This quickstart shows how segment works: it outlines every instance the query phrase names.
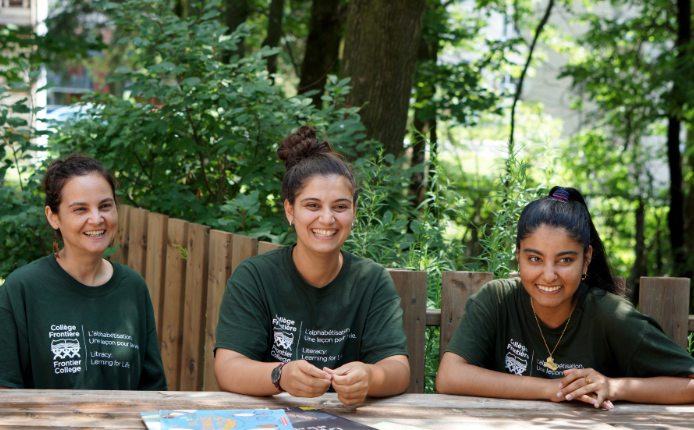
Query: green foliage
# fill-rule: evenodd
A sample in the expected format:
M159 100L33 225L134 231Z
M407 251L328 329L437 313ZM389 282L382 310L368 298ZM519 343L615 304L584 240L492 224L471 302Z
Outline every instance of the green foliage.
M309 124L329 135L334 148L347 156L355 156L355 144L364 134L355 109L342 107L340 101L349 90L348 81L330 77L323 110L317 110L305 96L286 97L267 75L264 58L275 53L276 49L264 48L244 58L232 57L228 63L222 61L226 53L234 50L240 39L248 34L249 26L243 25L231 35L225 35L226 28L219 23L216 3L207 4L199 17L180 18L169 11L161 0L129 0L122 4L107 3L107 9L124 36L116 43L129 47L131 66L118 68L109 81L126 83L127 100L120 100L108 95L93 94L82 99L94 105L89 117L66 126L51 143L63 153L77 151L96 157L116 174L121 184L121 196L135 206L223 229L282 241L286 235L280 188L284 167L275 154L279 141L300 125Z
M7 83L0 86L0 153L0 209L0 280L5 278L10 272L48 253L47 244L51 243L53 232L46 222L40 184L41 170L36 158L44 153L45 149L37 145L36 138L48 134L48 131L38 131L35 126L35 116L42 108L36 108L32 99L28 96L31 83L34 82L39 73L36 66L37 57L34 52L34 44L42 45L42 39L32 37L28 30L10 26L0 29L0 51L8 54L0 57L0 80Z
M497 192L492 195L490 199L496 202L498 209L494 213L494 222L482 231L479 241L482 248L482 253L478 258L484 271L494 273L495 278L506 278L516 265L516 244L517 224L523 209L528 203L541 197L544 187L540 186L535 187L531 186L530 165L525 161L518 158L518 153L511 148L505 164L505 172L499 179L497 183Z

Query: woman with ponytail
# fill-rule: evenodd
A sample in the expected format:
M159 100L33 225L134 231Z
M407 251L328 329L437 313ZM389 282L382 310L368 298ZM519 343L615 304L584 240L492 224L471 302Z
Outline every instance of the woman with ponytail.
M673 404L694 402L694 359L680 346L666 336L655 320L638 312L618 291L612 277L603 244L595 228L582 195L573 188L553 187L547 197L529 203L522 212L518 224L516 244L519 278L495 280L485 285L467 301L464 316L443 356L436 381L437 391L443 393L515 399L546 399L556 402L576 400L591 404L598 408L613 409L612 402L621 400L642 403Z
M403 393L409 385L409 369L400 301L391 277L384 268L370 260L340 250L352 229L357 208L358 188L351 171L327 142L318 140L314 129L304 126L281 142L276 154L285 162L286 170L282 185L285 215L290 226L296 230L296 244L244 260L229 278L221 306L216 335L215 375L220 389L247 395L268 396L285 391L296 397L316 397L332 389L345 405L361 403L366 396L388 396Z

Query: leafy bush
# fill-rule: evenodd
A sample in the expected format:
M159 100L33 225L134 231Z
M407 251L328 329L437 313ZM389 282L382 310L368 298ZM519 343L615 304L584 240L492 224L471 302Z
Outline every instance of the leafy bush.
M0 87L0 137L3 141L0 150L0 209L0 283L13 270L47 254L53 232L46 221L40 187L41 171L35 157L42 155L46 149L37 145L36 138L49 132L36 130L35 116L42 109L36 107L32 99L28 96L31 83L35 81L39 71L36 66L37 60L35 46L44 47L42 40L35 38L30 31L17 27L7 26L0 29L0 50L3 54L0 58L0 82L5 82Z

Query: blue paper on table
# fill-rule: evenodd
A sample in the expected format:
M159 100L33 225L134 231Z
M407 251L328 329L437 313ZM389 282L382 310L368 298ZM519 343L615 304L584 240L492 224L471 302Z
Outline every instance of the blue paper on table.
M193 429L206 430L230 429L239 430L266 430L270 429L281 430L294 430L284 410L271 410L263 409L261 410L160 410L160 416L161 430L178 429L195 430Z

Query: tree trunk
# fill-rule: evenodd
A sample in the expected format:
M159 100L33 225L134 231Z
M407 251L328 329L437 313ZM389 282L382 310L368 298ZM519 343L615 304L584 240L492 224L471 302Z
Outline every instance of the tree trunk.
M279 46L280 40L283 32L282 27L283 16L284 0L272 0L269 8L267 32L266 37L262 45L265 46L275 47ZM277 61L278 55L274 55L267 58L267 70L271 75L277 73Z
M322 108L322 96L328 73L338 73L338 60L342 26L344 19L340 6L342 0L314 0L312 6L309 30L303 62L301 68L301 74L298 92L303 93L313 90L318 90L318 93L312 96L313 103L318 109Z
M436 129L435 127L437 115L436 108L428 105L426 109L416 109L414 113L414 127L416 131L412 137L413 143L411 164L413 167L421 164L425 162L426 143L426 136L430 133L429 140L436 140ZM425 171L413 173L410 180L409 195L414 197L414 203L418 206L423 201L426 190ZM438 54L438 40L431 40L422 38L420 43L419 52L419 62L431 61L436 62ZM418 85L417 102L422 103L431 98L435 92L432 82L423 82L423 85Z
M686 254L691 257L694 253L694 181L690 180L686 183L686 194L684 208L684 243ZM687 136L685 144L685 153L691 154L694 149L694 128L690 125L687 130ZM690 155L687 159L690 171L694 171L694 155ZM693 274L691 264L688 263L686 276L691 278ZM694 309L694 295L692 298L692 306Z
M231 33L236 30L238 26L245 22L249 18L251 10L250 9L249 0L226 0L226 24L228 28L228 33ZM243 57L245 53L245 40L240 40L235 51L230 52L224 62L226 62L235 55Z
M634 250L635 256L635 260L629 277L627 280L627 294L633 302L638 299L638 292L640 277L644 276L644 272L646 260L646 255L645 236L644 232L645 228L645 203L643 198L639 198L639 205L635 213L636 241Z
M676 45L678 49L672 93L673 105L669 108L668 121L667 143L668 153L668 161L670 172L670 208L668 216L668 221L670 232L670 241L673 258L673 275L682 276L686 273L686 256L684 246L684 188L680 148L680 128L681 122L680 117L685 100L683 100L681 78L686 75L689 65L686 64L688 46L691 41L691 0L677 0L678 37Z
M383 144L385 151L398 157L403 154L403 141L406 130L407 116L413 83L426 0L350 0L345 33L344 54L341 73L342 77L351 77L352 90L345 100L348 105L361 106L369 102L360 112L363 124L366 128L368 138L376 140Z

